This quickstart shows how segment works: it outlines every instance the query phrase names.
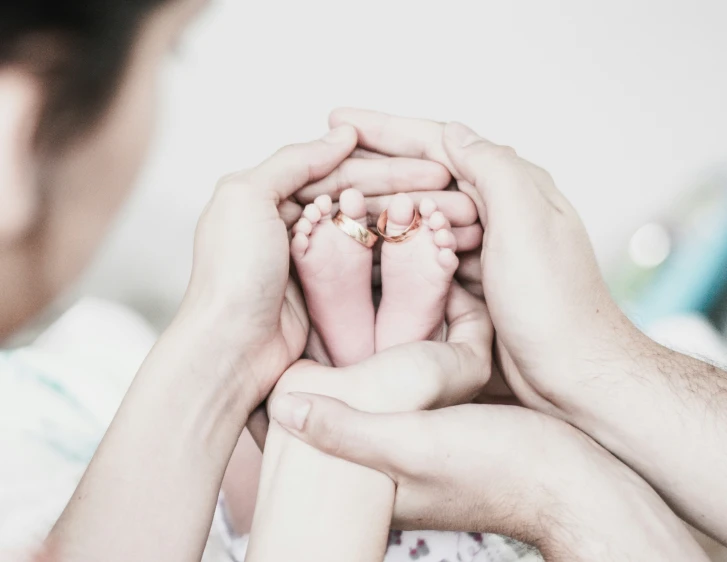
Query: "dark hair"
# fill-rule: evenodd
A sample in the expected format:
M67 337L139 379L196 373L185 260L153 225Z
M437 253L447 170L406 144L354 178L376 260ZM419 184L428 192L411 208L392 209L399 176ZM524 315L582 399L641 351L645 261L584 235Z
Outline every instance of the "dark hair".
M145 16L167 0L3 0L0 6L0 66L15 63L28 66L44 80L47 92L46 101L38 138L44 141L73 135L94 122L107 106L117 88L126 65L138 29Z

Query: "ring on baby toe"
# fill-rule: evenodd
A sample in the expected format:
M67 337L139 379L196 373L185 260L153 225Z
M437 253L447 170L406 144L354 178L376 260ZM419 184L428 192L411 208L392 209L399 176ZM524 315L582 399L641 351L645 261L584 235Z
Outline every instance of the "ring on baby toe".
M414 216L411 223L402 233L395 235L387 235L386 232L388 221L388 211L384 210L380 216L377 223L377 229L380 236L386 243L396 244L403 243L413 238L421 227L422 219L421 215L418 209L414 209Z
M372 248L376 243L379 237L369 229L363 226L340 211L339 210L331 222L346 234L367 248Z

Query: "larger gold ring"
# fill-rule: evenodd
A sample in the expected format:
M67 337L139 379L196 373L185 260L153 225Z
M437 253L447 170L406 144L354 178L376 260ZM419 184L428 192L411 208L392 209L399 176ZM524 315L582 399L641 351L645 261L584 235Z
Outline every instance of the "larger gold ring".
M403 243L411 239L418 231L421 225L422 219L421 215L418 209L414 209L414 217L410 225L400 234L390 236L385 234L386 232L388 221L388 211L384 210L380 216L377 223L377 229L379 234L385 242L396 244Z
M369 229L363 226L340 211L339 210L332 220L332 221L339 229L358 242L368 248L372 248L376 243L379 237Z

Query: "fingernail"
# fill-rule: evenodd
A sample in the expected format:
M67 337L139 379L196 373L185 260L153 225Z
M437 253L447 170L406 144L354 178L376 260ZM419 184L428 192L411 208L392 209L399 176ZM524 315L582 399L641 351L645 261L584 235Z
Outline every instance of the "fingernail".
M447 135L451 137L453 141L463 148L468 147L481 139L481 137L470 128L458 122L453 122L449 124L447 131Z
M335 144L341 142L346 139L349 135L347 127L336 127L328 132L327 134L322 137L322 140L326 142Z
M283 426L300 431L303 430L307 418L311 408L311 403L301 398L288 394L277 398L272 405L271 412L273 419Z

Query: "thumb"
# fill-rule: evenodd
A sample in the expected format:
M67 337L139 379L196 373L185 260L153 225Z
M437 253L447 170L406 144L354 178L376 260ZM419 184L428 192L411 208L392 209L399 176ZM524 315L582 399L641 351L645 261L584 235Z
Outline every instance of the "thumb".
M394 474L398 465L399 448L390 437L396 432L392 426L397 416L382 414L369 414L353 409L341 401L323 396L299 393L292 393L275 398L271 407L271 417L291 434L315 448L325 453L384 473L396 480Z
M444 133L444 146L453 166L453 174L460 182L460 189L474 199L480 211L481 219L485 218L483 214L485 208L489 209L497 215L505 214L517 217L529 200L539 196L538 190L529 179L524 166L526 162L520 159L512 148L496 144L479 136L475 131L460 123L454 122L446 125Z

